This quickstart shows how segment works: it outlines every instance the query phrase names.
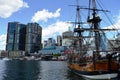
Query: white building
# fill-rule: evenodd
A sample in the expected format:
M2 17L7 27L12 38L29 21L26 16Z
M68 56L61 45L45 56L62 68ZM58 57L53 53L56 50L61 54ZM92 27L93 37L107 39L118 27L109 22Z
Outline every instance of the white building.
M71 44L72 45L74 33L71 31L67 31L63 33L62 36L63 37L62 40L62 46L67 46L68 48Z
M57 37L57 42L58 46L62 46L62 38L59 34Z

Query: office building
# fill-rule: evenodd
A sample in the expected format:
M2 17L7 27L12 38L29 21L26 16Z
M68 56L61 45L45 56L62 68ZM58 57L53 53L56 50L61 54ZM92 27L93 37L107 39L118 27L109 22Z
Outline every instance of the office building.
M22 24L18 22L9 22L8 24L7 37L7 41L6 50L11 51L24 50L25 50L25 38L26 30L25 32L26 28L26 25Z
M20 22L9 22L8 25L7 35L6 48L7 51L24 51L30 53L36 52L42 48L41 39L42 39L41 34L42 36L42 28L38 25L40 24L34 23L28 23L27 25L19 23Z
M43 44L43 48L45 48L47 45L47 40L44 40Z
M27 51L29 53L38 52L38 49L39 51L42 47L41 41L42 39L42 28L38 25L40 24L34 23L28 23L26 29L26 42L25 51Z

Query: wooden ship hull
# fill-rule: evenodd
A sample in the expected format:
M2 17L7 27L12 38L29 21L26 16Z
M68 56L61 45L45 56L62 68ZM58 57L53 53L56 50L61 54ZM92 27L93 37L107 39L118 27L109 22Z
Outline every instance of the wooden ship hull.
M68 63L70 62L67 63L68 65L69 70L73 72L74 72L74 73L87 78L92 79L107 79L116 78L118 75L118 65L116 61L113 61L109 63L109 61L107 60L101 60L97 61L95 63L91 62L89 62L80 64L76 63Z

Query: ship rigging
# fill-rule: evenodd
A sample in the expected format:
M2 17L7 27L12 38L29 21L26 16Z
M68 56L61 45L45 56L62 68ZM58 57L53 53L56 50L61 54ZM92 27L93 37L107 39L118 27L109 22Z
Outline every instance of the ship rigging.
M74 33L75 33L74 37L73 41L74 40L71 50L71 52L68 56L68 66L71 71L80 75L84 77L90 78L93 79L105 79L114 78L118 76L119 60L118 60L119 58L120 50L115 50L114 47L113 47L109 49L108 46L109 42L106 36L106 32L104 31L109 31L118 30L116 29L101 29L99 25L102 20L98 15L97 13L101 11L102 12L109 12L108 10L98 9L96 7L96 0L89 0L89 7L87 8L80 7L78 4L78 0L77 3L76 7L77 15L77 21L73 22L70 22L75 24ZM80 11L82 9L88 10L88 15L87 22L90 26L89 28L85 28L83 27L84 25L82 24L86 24L86 22L82 22L81 20ZM90 32L86 34L88 34L88 36L84 36L84 35L86 31ZM101 55L104 54L105 56Z

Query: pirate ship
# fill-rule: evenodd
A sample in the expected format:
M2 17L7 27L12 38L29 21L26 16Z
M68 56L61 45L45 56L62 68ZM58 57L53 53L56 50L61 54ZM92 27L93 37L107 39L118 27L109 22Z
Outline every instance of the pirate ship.
M117 77L118 75L119 62L118 57L120 50L116 49L114 49L113 44L111 48L110 46L111 46L108 39L107 40L106 33L108 31L112 31L117 29L101 29L99 25L102 20L98 14L96 13L101 12L108 12L107 10L99 9L97 9L96 4L96 0L89 0L89 7L87 8L80 7L78 4L78 0L77 3L76 7L77 13L77 21L73 22L70 22L75 24L74 32L75 34L74 36L72 45L70 47L71 51L68 56L68 60L67 62L69 70L70 70L75 73L79 75L87 78L96 79L109 79ZM89 24L89 26L88 28L84 28L83 26L84 22L81 22L80 11L83 9L88 10L88 13L87 24Z

